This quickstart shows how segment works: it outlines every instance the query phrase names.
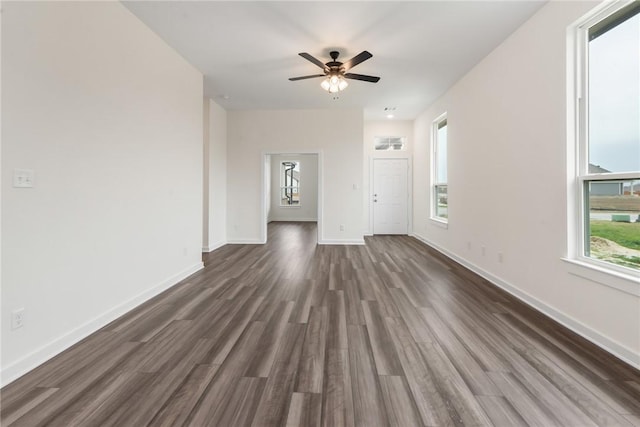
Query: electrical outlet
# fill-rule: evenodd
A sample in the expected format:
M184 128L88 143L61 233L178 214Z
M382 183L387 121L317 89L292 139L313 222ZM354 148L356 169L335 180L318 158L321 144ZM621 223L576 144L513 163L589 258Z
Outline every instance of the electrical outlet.
M14 169L13 174L13 187L18 188L30 188L34 187L35 175L34 171L30 169Z
M471 251L472 247L471 243L469 240L467 243L467 250L470 251Z
M11 317L11 328L13 329L17 329L23 327L24 325L25 317L24 319L25 312L24 308L20 308L13 311L12 310Z
M485 256L486 254L486 247L484 246L481 247L481 252L482 256Z
M339 229L342 233L345 229L345 227L342 223L339 227Z
M499 263L503 263L503 254L502 252L498 252L497 257Z

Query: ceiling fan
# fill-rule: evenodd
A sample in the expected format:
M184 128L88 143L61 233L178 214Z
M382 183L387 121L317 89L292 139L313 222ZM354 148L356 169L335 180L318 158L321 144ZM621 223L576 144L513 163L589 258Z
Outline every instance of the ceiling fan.
M319 74L289 78L290 81L294 81L312 78L325 77L321 84L321 87L331 93L333 93L344 90L348 85L347 79L359 80L374 83L379 81L381 77L350 73L346 72L355 66L369 59L373 56L370 52L364 51L344 63L337 61L339 55L339 51L331 51L330 56L332 60L326 63L323 63L308 53L304 52L298 54L319 67L323 70L323 74Z

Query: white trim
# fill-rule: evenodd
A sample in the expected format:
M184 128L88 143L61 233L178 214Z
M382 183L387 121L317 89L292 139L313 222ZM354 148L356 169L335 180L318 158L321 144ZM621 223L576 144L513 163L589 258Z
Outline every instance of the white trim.
M640 370L640 354L625 346L603 335L594 329L571 317L563 313L544 302L518 288L481 268L432 242L417 233L413 233L412 236L484 278L494 285L502 289L520 300L531 307L542 313L601 348L614 356Z
M614 0L600 3L584 16L576 22L578 23L573 26L579 29L586 30L598 23L602 20L633 3L634 0Z
M602 273L607 274L612 278L616 277L628 280L636 285L640 292L640 273L634 268L616 264L612 262L604 260L601 260L595 257L589 257L579 254L578 255L570 258L569 259L577 265L581 265L590 268L594 271L602 272ZM611 286L615 288L617 286Z
M276 218L272 218L269 222L317 222L317 218L300 218L290 219L284 218L280 219Z
M585 174L579 177L580 183L595 181L617 181L632 180L636 180L640 179L640 173L636 172L624 172L620 173L612 172L611 173Z
M369 229L363 234L373 236L374 234L374 206L373 202L374 186L374 160L375 156L369 155L369 191L367 203L369 210L368 214L370 219L368 221Z
M446 221L442 218L438 217L433 217L429 218L431 225L439 227L444 229L448 229L448 221Z
M241 244L245 245L250 244L265 244L266 242L266 238L265 240L255 239L233 239L227 241L227 244Z
M329 240L324 240L318 241L318 245L365 245L365 243L364 239L327 239Z
M584 261L568 258L561 258L569 265L569 273L602 285L610 287L635 296L640 296L640 277L635 277L630 274L626 274L612 269L609 265L600 266L595 264L590 260Z
M448 125L448 117L446 111L433 120L431 126L430 157L431 155L430 174L429 197L430 214L429 219L443 223L448 223L448 218L441 217L437 216L437 207L435 187L438 185L448 185L448 182L437 182L437 175L438 171L437 164L437 148L439 124L444 121L447 121L447 127ZM448 136L447 137L447 151L446 155L447 169L448 174L448 161L449 157L448 152L449 151ZM447 214L449 211L449 207L447 204ZM448 189L447 191L447 197L449 194Z
M213 251L227 244L227 242L225 241L218 241L207 247L203 247L202 250L203 253L208 253Z
M140 305L175 285L204 267L201 261L192 266L152 287L146 291L112 308L100 315L78 327L64 334L18 360L6 366L0 373L0 386L5 386L54 357L111 322Z

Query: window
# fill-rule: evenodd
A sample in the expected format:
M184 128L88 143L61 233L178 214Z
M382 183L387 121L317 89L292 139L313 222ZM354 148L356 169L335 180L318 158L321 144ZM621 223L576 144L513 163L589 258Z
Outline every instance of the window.
M281 185L281 189L280 206L300 206L300 162L288 160L286 161L281 161L280 167Z
M432 218L440 221L447 222L448 218L448 200L447 177L447 119L446 113L434 120L432 134L432 196Z
M402 151L406 149L406 137L394 137L396 136L380 137L374 137L374 147L376 151Z
M578 252L579 258L612 270L640 272L640 15L640 2L633 2L622 7L618 3L592 19L579 28L578 58L582 58L577 69L580 86L578 121L579 146L577 175L580 205L580 217L578 221Z

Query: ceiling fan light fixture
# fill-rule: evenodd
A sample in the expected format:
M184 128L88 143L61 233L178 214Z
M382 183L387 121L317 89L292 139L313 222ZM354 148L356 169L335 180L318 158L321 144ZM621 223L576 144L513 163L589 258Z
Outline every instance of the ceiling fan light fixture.
M321 87L330 93L335 93L343 90L348 87L348 83L344 77L338 74L331 74L325 79L321 82Z

